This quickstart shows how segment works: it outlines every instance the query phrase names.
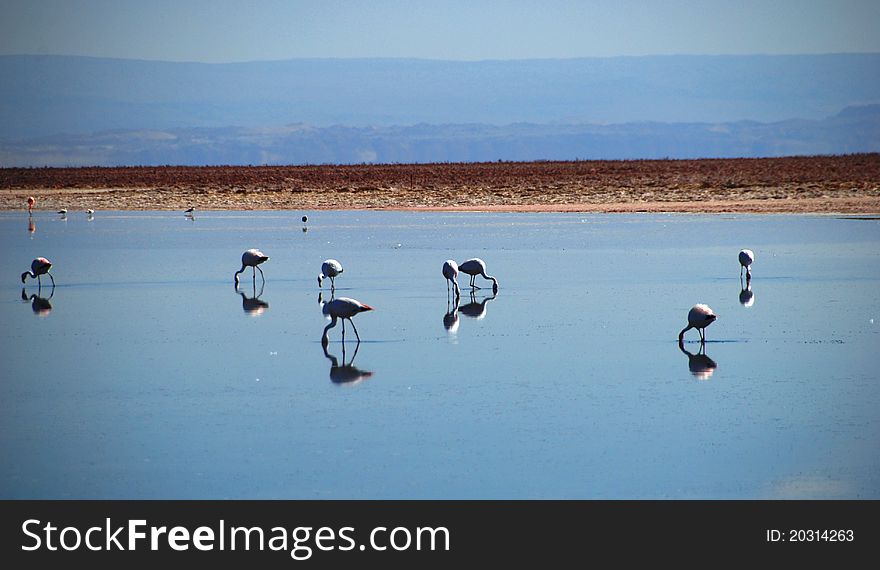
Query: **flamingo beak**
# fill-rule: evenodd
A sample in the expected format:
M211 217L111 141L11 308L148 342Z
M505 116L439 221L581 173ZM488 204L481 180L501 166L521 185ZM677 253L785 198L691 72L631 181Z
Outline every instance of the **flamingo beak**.
M373 307L372 307L368 305L363 305L361 308L361 312L374 310Z

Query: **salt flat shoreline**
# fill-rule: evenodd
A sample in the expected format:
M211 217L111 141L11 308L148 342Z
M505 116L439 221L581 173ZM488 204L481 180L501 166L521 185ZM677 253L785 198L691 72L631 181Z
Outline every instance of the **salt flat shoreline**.
M864 214L880 214L880 153L854 155L752 159L727 159L367 165L162 167L0 168L0 211L25 210L28 195L37 198L36 210L182 210L193 206L198 210L369 210L479 212L576 212Z

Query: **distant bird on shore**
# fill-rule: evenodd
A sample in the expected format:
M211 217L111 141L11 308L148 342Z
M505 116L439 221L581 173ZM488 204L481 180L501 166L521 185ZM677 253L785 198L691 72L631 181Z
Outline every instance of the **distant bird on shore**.
M185 210L184 211L185 214L193 214L194 212L194 207L191 207Z
M324 304L322 308L323 313L331 318L331 321L324 329L321 341L325 347L329 341L329 330L337 325L337 319L342 319L343 327L343 342L344 340L345 328L344 321L348 320L355 332L358 342L360 342L359 335L355 326L351 320L352 317L362 312L374 310L370 306L350 298L342 297L330 301Z
M755 257L753 251L748 249L744 249L739 252L738 256L741 267L741 276L742 278L743 269L745 269L746 275L747 280L751 280L750 267L753 262Z
M256 271L259 270L264 283L265 281L264 275L261 268L257 266L270 259L258 249L247 249L241 256L242 266L234 275L234 281L236 285L239 283L239 274L245 271L247 267L251 267L253 270L253 278L255 282Z
M469 275L470 275L470 286L473 290L481 288L475 285L475 279L477 275L482 276L484 279L493 281L493 292L497 292L498 288L498 282L496 278L486 273L486 265L484 261L478 258L472 258L458 265L458 270Z
M705 334L704 329L717 319L717 317L709 306L704 304L697 304L690 309L687 316L688 322L688 326L683 329L679 335L679 342L682 342L685 332L693 328L697 329L700 335L701 343L705 341Z
M331 281L331 290L335 290L335 277L343 272L343 267L340 262L334 259L327 259L322 263L321 272L318 277L318 281L319 287L323 287L323 280L328 277Z
M447 295L449 295L450 287L450 282L452 283L456 298L460 298L460 289L457 281L459 270L457 263L453 260L447 260L443 263L442 270L442 275L445 277L447 285Z
M31 213L33 208L35 204L35 199L32 195L27 198L27 207L29 214Z
M40 276L44 274L49 276L52 282L53 288L55 284L54 278L49 271L53 264L47 259L43 257L38 257L33 260L31 264L31 271L22 273L21 278L22 283L25 283L27 277L36 278L41 285Z
M86 212L87 216L91 216L90 217L94 215L94 210L92 209L87 209Z
M68 212L66 208L63 208L56 212L62 216L66 216L67 212Z

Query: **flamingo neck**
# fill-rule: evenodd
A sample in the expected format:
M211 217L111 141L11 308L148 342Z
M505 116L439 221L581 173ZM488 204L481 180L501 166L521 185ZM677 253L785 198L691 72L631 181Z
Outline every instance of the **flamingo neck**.
M683 337L686 332L691 329L694 328L693 325L689 325L683 329L682 330L679 335L679 340L680 344L683 340Z
M338 318L335 315L331 317L331 321L324 329L322 337L322 344L325 345L329 343L329 330L336 326Z
M237 284L239 281L239 274L243 273L247 267L243 264L241 268L241 269L234 273L234 279Z

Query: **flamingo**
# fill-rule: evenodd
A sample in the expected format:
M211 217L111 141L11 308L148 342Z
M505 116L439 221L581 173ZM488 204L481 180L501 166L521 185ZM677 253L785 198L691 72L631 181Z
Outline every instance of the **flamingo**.
M457 281L459 270L457 263L453 260L446 260L443 264L442 269L442 273L447 282L447 293L449 296L449 285L452 281L456 298L460 298L460 289Z
M487 274L486 271L486 265L484 261L478 258L473 258L459 264L458 268L460 271L470 275L470 285L472 289L476 289L480 288L475 285L475 277L479 275L485 279L493 281L493 292L497 292L498 288L498 282L496 278Z
M325 347L329 341L329 330L337 325L337 319L342 319L343 325L343 343L345 330L344 323L346 319L350 322L358 340L360 342L359 334L351 318L359 313L372 310L373 308L359 301L350 298L343 297L329 301L324 304L322 309L323 313L331 318L331 321L324 329L321 341Z
M705 334L704 329L718 318L709 306L704 304L697 304L692 307L688 313L688 326L683 329L679 335L679 342L683 342L683 337L686 331L692 328L696 328L700 334L701 343L705 343Z
M741 279L743 270L744 268L746 272L746 276L747 280L751 280L750 267L754 260L754 252L748 249L744 249L739 252L738 258L741 265Z
M27 277L36 278L38 279L38 284L41 284L40 277L43 274L48 274L52 282L53 288L55 285L54 278L49 271L53 264L47 259L43 257L38 257L31 262L31 271L22 273L21 278L22 283L25 283Z
M28 212L30 215L35 204L35 199L32 195L27 198L27 204Z
M321 272L318 277L319 288L323 286L323 280L328 277L331 281L331 290L335 290L335 277L344 271L340 262L334 259L327 259L322 263Z
M253 267L253 278L255 282L255 276L256 270L260 270L264 283L265 281L264 274L258 266L270 258L257 249L247 249L242 255L242 267L234 275L234 281L236 285L239 283L239 274L245 271L246 267Z

